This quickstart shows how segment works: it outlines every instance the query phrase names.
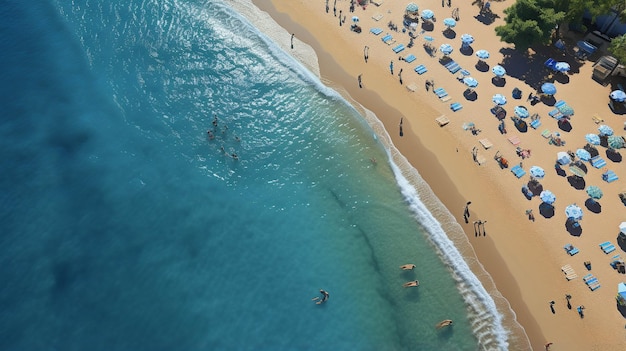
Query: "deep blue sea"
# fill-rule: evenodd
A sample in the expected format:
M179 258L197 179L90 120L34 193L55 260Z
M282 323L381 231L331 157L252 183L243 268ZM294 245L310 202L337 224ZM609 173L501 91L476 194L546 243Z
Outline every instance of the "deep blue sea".
M219 0L35 0L3 0L0 9L0 299L0 350L505 350L512 340L495 304L419 199L416 191L390 157L391 152L358 111L289 56L227 4ZM321 288L330 292L330 299L320 306L313 303ZM435 324L444 319L454 319L454 326L437 331ZM397 267L408 262L418 265L414 271L402 271ZM419 279L418 288L402 288L404 282Z

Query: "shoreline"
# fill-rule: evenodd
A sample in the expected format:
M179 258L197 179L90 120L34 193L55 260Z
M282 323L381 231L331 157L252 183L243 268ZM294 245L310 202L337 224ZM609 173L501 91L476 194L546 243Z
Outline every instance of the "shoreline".
M560 299L556 292L571 293L579 300L590 299L585 304L601 309L594 303L600 294L585 292L585 286L578 280L576 285L563 279L559 267L573 259L562 256L562 245L555 246L543 236L555 230L562 230L556 220L541 220L546 228L539 231L536 224L527 220L522 213L529 205L520 200L502 200L502 194L508 192L517 197L520 181L512 178L511 174L497 174L493 162L479 167L472 161L470 151L476 140L460 129L459 113L453 114L433 96L422 92L410 93L389 74L385 59L394 56L389 52L384 53L386 58L372 57L386 49L371 43L370 62L364 64L360 48L344 38L354 34L347 29L332 25L333 15L324 13L322 4L311 10L312 4L280 4L275 0L270 4L254 1L255 5L266 12L284 28L315 49L323 81L331 85L376 114L390 136L395 146L427 183L439 199L457 218L465 230L465 238L480 261L478 264L484 268L495 282L499 293L505 297L515 313L517 321L523 326L534 348L539 349L548 341L554 342L553 349L567 349L575 345L589 348L601 345L607 349L619 349L621 337L609 331L610 320L597 324L581 323L575 318L567 318L564 313L556 316L545 313L547 301ZM470 207L471 221L476 220L478 215L487 216L494 212L494 207L504 209L499 211L504 220L489 219L488 229L491 234L486 238L472 236L472 225L461 223L462 210L466 201L473 201ZM440 129L433 121L442 111L454 122ZM439 84L442 79L447 89L456 84L452 76L436 75ZM488 159L493 150L504 149L507 143L500 141L494 149L480 152ZM400 138L396 132L399 119L404 118L404 136ZM380 39L366 32L357 39L374 42ZM364 89L357 88L356 76L364 72ZM370 4L367 11L356 11L362 18L378 9ZM528 162L535 163L535 158L548 161L553 155L538 157L536 152ZM612 286L606 282L603 297L612 296ZM499 234L505 233L518 238L509 241ZM462 5L461 10L465 14L472 5ZM410 112L418 107L421 116L415 116ZM434 70L437 62L428 60L428 65ZM604 320L601 312L592 322ZM412 76L406 83L421 80ZM341 1L340 6L347 7L347 1ZM442 224L449 234L449 225ZM374 88L371 81L376 81L378 86ZM559 211L566 205L560 202ZM491 101L482 104L484 109ZM335 35L338 30L342 32L340 36ZM471 103L463 101L467 108ZM583 272L576 264L577 272ZM310 11L301 11L308 6ZM507 93L513 84L508 84ZM502 8L506 4L496 3ZM490 99L483 96L482 101Z

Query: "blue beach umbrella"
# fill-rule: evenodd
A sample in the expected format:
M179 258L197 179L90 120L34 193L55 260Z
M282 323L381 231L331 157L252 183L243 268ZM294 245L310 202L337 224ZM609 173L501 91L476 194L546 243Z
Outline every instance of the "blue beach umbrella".
M555 95L557 90L555 85L551 83L545 83L541 86L541 90L544 94L549 95Z
M601 189L599 187L595 186L588 186L586 190L586 191L590 198L597 200L601 199L603 197L603 193Z
M619 149L624 147L624 138L623 138L620 136L608 136L607 141L608 148L609 147L613 149Z
M492 68L492 72L498 77L503 77L506 73L506 72L505 68L499 65L497 65Z
M456 26L456 20L452 18L446 18L443 20L443 24L447 27L450 28L452 28Z
M591 159L591 155L588 150L582 149L577 149L576 154L577 157L584 161L588 161Z
M544 178L545 174L545 173L544 169L538 166L532 166L529 171L530 174L533 178L540 179Z
M505 96L501 94L495 94L492 99L493 102L498 105L505 105L507 101Z
M598 135L594 134L586 134L585 138L587 142L588 142L593 145L600 145L600 138Z
M566 72L570 70L570 65L566 62L557 62L554 67L555 70L561 72Z
M359 21L359 18L357 16L353 16L352 19L353 22L355 23Z
M418 5L414 3L409 3L406 8L406 12L409 13L414 13L418 12Z
M468 34L464 34L461 36L461 40L464 45L469 45L473 43L474 41L474 39L472 35Z
M529 112L526 107L522 106L517 106L514 108L514 112L518 117L522 118L526 118L529 117Z
M433 11L429 9L426 9L422 11L421 15L422 19L427 20L431 20L434 16L435 15Z
M469 87L472 88L473 88L477 87L478 83L478 82L475 78L471 77L465 77L463 80L464 84Z
M434 41L434 38L431 36L424 36L424 38L425 40L430 42Z
M541 192L539 196L541 200L545 203L550 204L550 205L554 203L556 199L556 197L552 192L548 190L545 190Z
M439 49L444 55L448 55L452 53L453 49L453 47L449 44L442 44Z
M568 218L568 219L577 220L581 220L583 216L583 212L581 208L575 204L570 204L572 205L568 205L565 209L565 213Z
M602 125L598 127L598 129L601 135L606 136L612 136L614 133L613 129L610 127L606 125Z
M622 102L626 101L626 94L624 91L620 90L615 90L610 93L610 98L615 101L618 102Z
M488 59L490 57L490 53L486 50L479 50L476 52L476 56L480 59Z

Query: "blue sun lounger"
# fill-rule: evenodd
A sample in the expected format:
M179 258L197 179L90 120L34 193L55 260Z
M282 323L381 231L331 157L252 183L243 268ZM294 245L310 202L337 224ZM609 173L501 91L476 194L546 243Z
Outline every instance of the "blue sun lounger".
M444 88L438 88L434 90L434 93L440 98L442 98L448 96L448 94Z
M377 35L381 34L383 30L380 28L371 28L370 31L372 34Z
M589 287L591 291L594 291L601 287L601 284L596 280L595 282L591 283L588 284L588 288Z
M456 112L462 109L463 107L461 103L455 102L450 105L451 110L454 112Z
M410 55L407 55L404 59L405 62L410 63L411 63L416 60L416 56L412 54L408 54Z
M550 116L557 119L561 117L562 115L562 114L558 108L555 108L548 113L549 115Z
M530 125L533 129L537 129L540 125L541 127L541 121L538 119L534 119L536 120L533 120L529 123Z
M607 164L605 160L603 159L598 155L599 156L593 156L595 157L591 158L590 162L592 166L599 169L605 167Z
M606 254L608 254L616 250L616 247L612 244L608 245L603 247L601 247L602 251Z
M610 183L619 179L615 172L611 170L608 170L608 171L602 174L602 179L607 182Z
M386 43L387 43L394 39L393 38L391 34L387 34L381 38L382 41Z
M575 255L575 254L579 253L579 249L570 244L566 244L564 247L565 251L571 256Z
M458 71L462 69L460 65L454 61L448 62L445 66L450 72L454 74L458 72Z
M421 64L414 68L415 72L416 72L421 75L422 74L426 73L428 71L426 67L425 66Z
M516 165L511 168L511 172L518 178L519 178L523 177L526 173L526 172L521 166L517 165Z
M398 53L404 50L405 48L406 47L402 44L400 44L398 45L392 49L395 53Z

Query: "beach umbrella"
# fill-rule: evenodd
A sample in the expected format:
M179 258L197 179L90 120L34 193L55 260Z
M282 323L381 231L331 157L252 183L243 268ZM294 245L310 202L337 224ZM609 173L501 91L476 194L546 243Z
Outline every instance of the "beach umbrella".
M498 105L505 105L507 101L505 96L501 94L495 94L492 99L493 102Z
M557 108L561 114L562 114L567 117L574 115L574 111L572 107L566 104L562 105Z
M552 192L548 190L545 190L541 192L539 196L541 200L545 203L550 204L550 205L554 203L556 199L556 197Z
M583 212L581 208L575 204L570 204L572 205L568 205L565 209L565 213L569 220L570 219L577 220L581 220L583 216Z
M622 222L619 226L620 232L626 234L626 222Z
M529 171L530 175L534 178L541 179L545 176L545 172L544 169L538 166L532 166Z
M357 21L358 23L359 19L357 16L353 16L352 19L352 21L356 23Z
M445 18L443 21L443 23L446 27L451 28L455 27L456 25L456 20L452 18Z
M554 84L550 83L545 83L541 86L541 90L544 94L548 95L552 95L556 94L556 87Z
M464 34L461 36L461 40L464 45L469 45L473 43L474 41L474 39L472 35L468 34Z
M610 93L610 98L615 101L618 102L622 102L626 101L626 94L624 91L620 90L615 90Z
M424 38L425 40L430 42L434 41L434 38L431 36L424 36Z
M492 68L492 72L498 77L501 77L505 75L506 73L506 72L505 68L499 65L497 65Z
M529 117L529 113L526 107L522 106L517 106L514 108L514 112L518 117L522 118L526 118Z
M588 186L586 190L587 194L593 199L595 199L597 200L602 198L603 194L602 190L599 187L595 186Z
M477 87L478 83L478 82L475 78L471 77L465 77L463 80L464 84L469 87L472 88L473 88Z
M410 14L412 14L417 13L419 9L417 4L413 3L409 3L406 8L406 12Z
M583 178L586 174L586 173L582 168L577 165L572 164L569 168L572 173L576 176Z
M585 138L587 142L588 142L593 145L600 145L600 138L598 135L594 134L586 134Z
M565 165L570 163L571 161L571 159L568 153L564 151L562 151L557 153L557 162L562 165Z
M622 282L618 284L618 295L622 300L626 300L626 283Z
M600 125L598 128L599 133L600 131L600 135L608 136L612 136L614 133L613 129L610 127L606 125Z
M584 161L588 161L591 159L591 155L590 152L584 149L577 149L576 154L577 157Z
M433 11L429 9L426 9L422 11L421 15L422 19L427 20L431 20L434 16L435 15Z
M480 59L488 59L490 57L490 53L486 50L479 50L476 52L476 56Z
M625 144L624 139L620 136L609 136L607 139L607 144L609 148L616 149L623 148Z
M442 44L439 49L444 55L448 55L452 53L453 49L453 47L449 44Z
M555 70L561 72L566 72L570 70L570 65L566 62L557 62L554 67Z

